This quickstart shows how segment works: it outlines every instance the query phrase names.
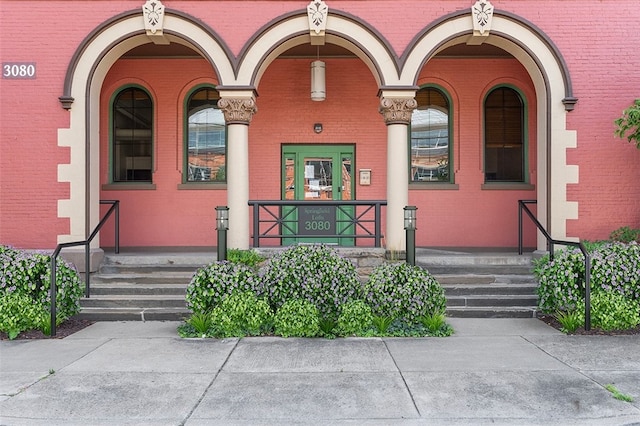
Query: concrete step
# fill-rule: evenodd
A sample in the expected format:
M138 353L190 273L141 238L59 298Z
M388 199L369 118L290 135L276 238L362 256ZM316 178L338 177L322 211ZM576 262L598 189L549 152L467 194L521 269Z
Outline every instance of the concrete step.
M127 264L123 265L107 264L105 265L101 265L99 271L101 275L103 274L107 275L112 274L155 274L157 273L180 274L188 276L192 276L201 265L174 265L170 264L154 265L135 265Z
M190 316L190 311L185 308L139 308L135 307L131 308L113 308L87 307L82 309L74 318L93 321L182 321Z
M95 284L116 283L141 284L174 284L183 283L188 284L193 276L193 272L173 272L164 270L163 272L147 272L105 273L93 274L90 279L91 285Z
M509 308L503 307L494 307L488 306L486 307L447 307L446 311L446 315L450 317L465 318L535 318L537 314L537 310L535 308L521 307L513 307Z
M537 298L537 283L520 283L516 284L496 283L491 283L489 284L443 284L442 286L445 291L445 296L450 297L468 295L468 296L477 295L503 295L520 295L533 296Z
M187 286L197 269L214 261L216 256L215 252L202 252L108 254L98 273L91 276L91 298L81 300L81 318L106 321L127 320L181 320L191 314L186 308L185 294ZM418 249L416 255L416 264L430 271L444 288L447 299L447 314L452 316L488 318L523 317L529 318L535 316L537 302L536 283L531 273L532 266L530 254L521 256L511 253L487 253ZM367 264L366 254L358 252L359 263ZM379 261L380 253L372 253L372 259Z
M489 275L530 275L532 272L532 267L529 265L471 265L465 264L461 265L451 264L436 265L428 264L422 264L417 262L416 264L430 272L433 275L441 275L452 274L461 275L466 274Z
M508 308L515 307L524 307L535 308L537 305L537 296L533 295L474 295L472 296L447 296L447 306L456 307L487 307L487 306Z
M501 283L503 284L536 283L535 279L531 273L523 274L508 274L504 275L498 274L470 274L433 274L433 275L441 285L456 284L496 284Z
M421 249L417 249L416 254L416 265L424 268L434 275L456 274L489 275L527 275L531 274L532 268L532 255L528 253L521 255L514 253L482 253Z
M165 295L107 295L105 296L95 296L88 298L82 298L80 302L81 308L172 308L186 308L185 296Z
M201 266L211 263L217 259L217 253L213 250L209 252L203 251L174 251L162 252L146 251L122 252L118 254L110 253L106 253L103 261L101 267L126 266L172 266L177 266L184 267L189 266L195 269Z
M176 284L172 283L162 284L147 284L125 283L116 282L104 283L93 283L92 281L90 292L91 297L97 296L118 295L169 295L180 296L184 298L186 294L187 284Z

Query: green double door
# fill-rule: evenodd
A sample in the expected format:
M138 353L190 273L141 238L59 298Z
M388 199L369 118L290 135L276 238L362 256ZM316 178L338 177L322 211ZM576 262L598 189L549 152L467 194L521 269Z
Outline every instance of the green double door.
M349 221L353 214L353 206L340 206L322 205L334 201L344 201L353 200L354 194L353 169L354 145L282 145L282 200L309 201L309 205L303 205L296 207L284 207L282 213L285 220L281 234L292 236L284 238L282 244L287 245L299 243L319 243L354 246L354 239L349 237L338 237L334 235L353 235L353 226Z

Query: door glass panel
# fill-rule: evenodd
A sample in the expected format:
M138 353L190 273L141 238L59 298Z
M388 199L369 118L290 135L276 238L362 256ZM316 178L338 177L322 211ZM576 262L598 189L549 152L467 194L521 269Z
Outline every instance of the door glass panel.
M342 200L352 200L351 187L352 176L351 157L346 157L346 156L342 158L342 167L341 174L342 178L341 197Z
M291 157L285 157L285 167L283 179L284 188L284 200L295 200L295 159Z
M304 157L304 200L333 200L333 178L332 174L333 170L333 159L330 157Z

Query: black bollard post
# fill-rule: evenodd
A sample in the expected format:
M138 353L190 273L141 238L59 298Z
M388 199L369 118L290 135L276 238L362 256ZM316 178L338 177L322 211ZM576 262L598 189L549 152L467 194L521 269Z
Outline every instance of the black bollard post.
M227 232L229 225L229 208L226 206L217 206L216 209L216 218L217 240L217 260L222 261L227 260Z

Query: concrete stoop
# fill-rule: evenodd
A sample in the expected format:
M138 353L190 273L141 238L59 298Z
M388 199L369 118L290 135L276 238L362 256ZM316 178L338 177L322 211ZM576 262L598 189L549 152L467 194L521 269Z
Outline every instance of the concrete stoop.
M190 315L185 302L186 289L196 269L215 260L215 253L140 253L136 254L107 254L98 272L91 275L91 297L81 299L81 311L78 318L96 321L142 321L165 320L181 321ZM531 255L520 256L506 253L489 254L483 253L443 253L419 248L416 254L416 264L428 270L443 285L447 299L447 315L454 317L481 318L531 318L536 316L537 295L536 291L537 285L531 273ZM367 253L366 249L340 249L340 254L350 258L357 267L360 278L364 281L372 269L384 261L384 250L374 249ZM271 257L277 250L260 250L265 257Z
M532 273L532 257L531 253L520 255L511 252L501 253L451 251L419 249L416 254L416 263L430 272L444 288L447 301L447 315L453 317L478 318L535 318L537 314L537 283Z
M215 260L215 253L128 253L126 254L107 254L97 273L91 275L90 297L81 299L81 310L77 318L95 321L146 321L163 320L180 321L188 317L190 313L186 306L185 298L187 286L196 270L200 267Z

